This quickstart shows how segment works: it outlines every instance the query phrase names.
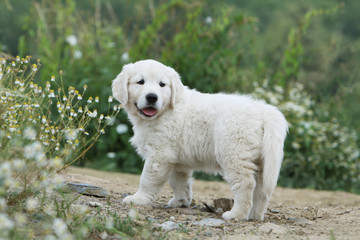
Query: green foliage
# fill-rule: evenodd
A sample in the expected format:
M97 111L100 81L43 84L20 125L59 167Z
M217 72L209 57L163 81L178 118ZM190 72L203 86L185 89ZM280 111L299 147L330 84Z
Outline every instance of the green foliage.
M61 72L58 80L53 76L43 85L36 81L35 77L41 65L40 59L31 65L31 57L22 58L17 57L13 62L0 58L0 223L0 238L8 239L54 238L54 237L70 239L81 239L87 237L91 228L86 208L74 210L72 204L77 198L71 199L62 194L64 179L59 172L83 156L105 132L104 128L112 123L119 111L119 106L112 103L116 109L112 110L109 102L107 115L99 114L95 108L99 102L99 98L86 97L86 84L81 92L70 86L68 90L64 89ZM91 221L100 222L96 218Z
M23 10L22 21L12 22L10 26L21 26L21 30L13 40L18 46L17 50L12 46L12 52L40 56L44 64L36 79L44 85L52 74L62 69L64 90L71 86L80 89L85 84L92 87L86 91L92 96L107 99L111 94L111 81L121 70L122 65L145 58L153 58L175 68L180 74L185 85L206 92L218 91L251 93L281 108L291 125L290 132L286 142L285 159L279 182L282 186L311 187L322 189L338 189L359 192L359 149L360 109L357 103L360 96L358 57L360 52L359 31L353 23L360 20L355 10L359 3L355 0L349 0L340 4L335 0L288 2L276 0L270 2L258 1L238 1L228 0L224 2L196 0L148 1L91 1L86 4L76 0L32 1L30 10ZM132 132L125 113L121 112L113 125L89 152L80 164L107 170L118 170L136 173L141 173L142 162L128 142ZM8 40L11 31L0 21L0 44L11 47ZM11 7L21 9L18 5L7 1L6 7L0 9L0 16L10 16ZM98 103L98 112L107 112L108 103ZM91 131L95 132L96 126L90 124ZM203 174L197 172L196 176L204 178ZM7 34L7 38L1 36L2 32Z
M281 111L285 114L290 125L290 131L286 140L285 151L285 156L279 180L281 186L303 188L309 187L318 189L339 190L358 192L360 188L360 163L359 165L360 152L357 146L359 140L357 134L354 130L341 126L336 119L332 117L326 112L316 113L317 109L316 103L313 100L304 90L303 85L297 83L289 88L290 90L286 93L281 86L276 85L270 87L266 80L261 86L255 85L255 90L253 95L279 107ZM330 119L322 122L321 118Z
M251 44L249 37L244 37L240 40L240 35L246 36L251 33L254 18L248 17L241 14L234 13L230 7L223 6L217 10L217 6L213 6L209 9L205 9L206 2L202 1L173 1L169 4L165 4L157 11L153 20L145 29L139 32L139 38L130 52L132 59L137 60L145 58L156 58L168 65L173 66L183 77L184 84L205 92L214 92L222 90L231 89L235 86L240 87L247 84L245 81L241 81L241 76L238 72L244 50L243 49ZM207 14L210 10L211 14Z

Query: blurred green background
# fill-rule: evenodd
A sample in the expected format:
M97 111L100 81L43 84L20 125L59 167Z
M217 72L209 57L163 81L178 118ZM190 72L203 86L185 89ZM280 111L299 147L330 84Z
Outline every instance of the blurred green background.
M4 57L32 55L34 59L41 58L42 66L37 80L44 83L53 75L58 76L59 70L63 70L65 85L80 88L87 83L89 96L98 96L103 100L99 112L107 112L107 99L111 92L111 82L126 63L148 58L156 59L176 69L180 74L185 85L206 92L239 92L254 95L278 106L285 114L291 125L289 135L286 141L285 157L279 181L280 185L290 187L303 187L360 192L360 153L359 149L360 117L360 23L360 0L277 1L241 1L229 0L225 1L179 0L168 1L138 0L0 0L0 55ZM78 165L111 171L140 173L143 163L128 142L133 133L123 111L114 124ZM196 173L197 177L212 179L217 177Z

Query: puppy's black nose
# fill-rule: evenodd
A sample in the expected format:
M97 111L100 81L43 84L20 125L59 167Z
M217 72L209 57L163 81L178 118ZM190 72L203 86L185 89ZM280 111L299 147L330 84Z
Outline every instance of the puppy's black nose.
M156 102L158 98L156 94L152 93L150 93L146 95L146 100L150 103L155 103Z

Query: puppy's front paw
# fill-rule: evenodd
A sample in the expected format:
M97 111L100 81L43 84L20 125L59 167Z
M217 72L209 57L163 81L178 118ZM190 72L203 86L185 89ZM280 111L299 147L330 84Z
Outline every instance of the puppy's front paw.
M145 205L147 205L151 203L151 199L143 195L135 194L134 195L128 196L123 200L123 203L126 204Z
M192 203L187 199L183 198L183 199L172 198L168 203L167 205L170 207L174 207L172 208L179 207L187 207Z
M248 218L243 216L241 215L243 214L240 214L234 211L225 211L227 212L223 213L222 217L226 220L237 219L244 220L248 220Z
M226 219L224 220L229 220L237 218L236 217L236 215L230 211L226 211L226 212L222 214L222 218Z

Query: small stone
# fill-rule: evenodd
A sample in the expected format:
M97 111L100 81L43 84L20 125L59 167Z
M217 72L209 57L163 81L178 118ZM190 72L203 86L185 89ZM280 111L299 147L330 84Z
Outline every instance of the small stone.
M213 200L214 206L215 209L222 208L224 212L229 211L230 211L234 204L234 200L230 198L218 198L220 199L215 199Z
M280 210L275 209L271 209L273 210L270 210L270 212L276 214L280 213Z
M226 222L220 219L206 218L204 219L200 220L202 221L197 221L193 223L193 225L204 226L218 227L224 224Z
M224 212L222 208L218 208L215 212L219 214L222 214Z
M67 182L65 191L66 190L89 196L92 196L101 198L105 198L109 196L109 194L104 188L92 185L90 185L82 183L68 183Z
M102 207L102 204L98 202L90 201L91 202L87 202L87 205L91 207Z
M307 219L303 217L290 217L286 219L288 220L288 221L295 225L305 226L314 223L312 222Z
M130 193L124 193L120 196L123 198L124 198L130 195Z
M128 213L128 216L132 219L134 219L138 217L138 214L136 210L132 208L131 208Z
M173 216L171 216L170 219L171 221L175 221L175 217Z
M165 230L171 230L179 228L179 225L176 223L172 221L169 221L165 222L161 224L157 225L160 227L164 229Z

